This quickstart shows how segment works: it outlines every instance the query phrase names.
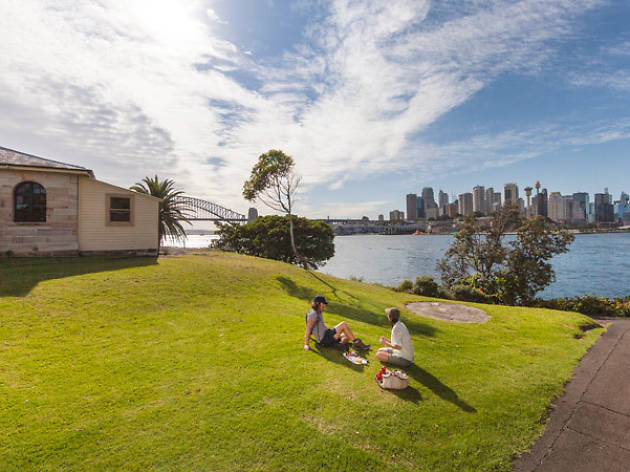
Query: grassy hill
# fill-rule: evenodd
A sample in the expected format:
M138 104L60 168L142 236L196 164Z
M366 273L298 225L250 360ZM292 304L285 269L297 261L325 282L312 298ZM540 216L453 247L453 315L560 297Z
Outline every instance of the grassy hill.
M541 432L545 412L574 367L602 330L581 331L590 321L582 315L547 310L478 305L493 318L486 324L452 324L417 316L404 309L404 302L422 299L381 287L304 271L284 263L213 252L202 255L149 259L0 259L0 470L166 470L329 471L386 470L397 471L510 470L512 457L527 448ZM380 365L371 351L367 368L348 364L337 350L303 351L304 318L310 298L321 293L331 302L324 315L328 326L345 319L363 341L373 343L391 331L382 311L389 306L400 307L416 349L416 363L409 369L411 388L399 393L382 391L373 380Z

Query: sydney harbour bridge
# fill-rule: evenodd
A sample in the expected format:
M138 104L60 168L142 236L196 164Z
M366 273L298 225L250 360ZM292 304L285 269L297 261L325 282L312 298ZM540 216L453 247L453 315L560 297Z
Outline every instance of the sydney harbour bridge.
M234 211L213 202L188 196L179 196L175 200L183 205L188 210L186 213L188 221L221 221L245 223L249 220L247 216Z

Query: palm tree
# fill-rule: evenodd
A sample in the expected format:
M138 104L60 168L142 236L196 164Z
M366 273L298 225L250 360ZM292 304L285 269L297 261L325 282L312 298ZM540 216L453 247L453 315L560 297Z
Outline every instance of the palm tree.
M177 240L185 237L185 231L181 223L182 222L190 223L186 215L190 210L177 198L185 192L180 190L176 190L174 181L170 179L160 180L156 174L154 178L146 177L129 188L137 192L154 196L161 199L159 211L159 224L158 229L159 233L158 252L159 252L162 240L166 235Z

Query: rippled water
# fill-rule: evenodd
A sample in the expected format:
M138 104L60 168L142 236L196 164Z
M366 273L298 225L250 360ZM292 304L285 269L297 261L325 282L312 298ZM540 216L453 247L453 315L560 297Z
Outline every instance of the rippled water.
M343 278L360 277L369 282L376 282L392 286L400 284L405 279L413 280L420 275L432 275L436 277L435 265L452 242L452 236L444 235L401 235L393 236L371 235L335 237L335 256L320 271ZM547 298L592 294L613 297L622 297L630 294L630 289L627 277L630 272L630 233L577 235L568 253L557 256L551 261L556 273L556 282L549 286L541 295Z

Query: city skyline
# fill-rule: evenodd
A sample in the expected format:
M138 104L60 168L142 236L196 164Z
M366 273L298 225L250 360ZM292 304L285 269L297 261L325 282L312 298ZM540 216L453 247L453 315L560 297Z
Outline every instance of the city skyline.
M507 182L503 184L502 192L496 192L493 187L486 187L478 184L472 187L471 191L458 194L457 198L449 200L441 189L439 190L440 202L438 206L430 198L434 193L433 187L423 187L421 195L410 193L406 194L406 213L399 210L390 211L390 219L407 221L435 219L439 216L453 217L458 216L489 215L508 203L520 209L523 215L531 217L539 215L545 216L560 223L572 224L595 223L611 223L623 220L625 224L630 224L630 196L622 189L617 200L606 186L601 193L573 192L566 194L548 189L538 180L533 186L520 187L516 182Z

